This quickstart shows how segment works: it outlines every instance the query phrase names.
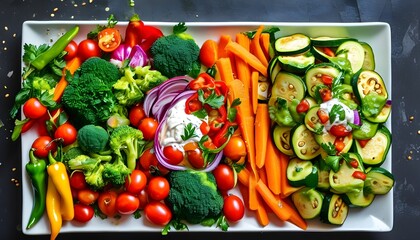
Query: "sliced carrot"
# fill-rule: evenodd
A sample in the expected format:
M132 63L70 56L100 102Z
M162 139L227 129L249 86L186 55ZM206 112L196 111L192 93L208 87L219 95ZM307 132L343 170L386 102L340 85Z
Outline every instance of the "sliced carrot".
M254 114L256 114L257 110L259 94L259 73L256 71L252 71L251 78L251 101L253 109Z
M248 187L249 185L249 177L250 173L248 169L247 168L243 168L242 170L237 173L237 176L240 183L244 186Z
M226 34L224 34L220 36L218 44L218 54L219 58L229 57L228 56L228 54L226 50L225 49L226 45L231 41L232 41L231 36Z
M305 230L307 229L307 223L301 216L294 206L293 203L290 198L282 198L278 195L274 195L274 196L277 200L282 202L282 205L291 215L288 221L293 224L302 229Z
M300 189L301 188L294 187L289 184L286 173L289 160L289 157L279 151L276 152L279 157L280 165L280 176L281 182L280 180L281 186L281 197L284 198L285 198L289 196L294 192Z
M276 152L278 150L274 144L270 135L267 136L267 140L266 151L265 165L264 165L267 175L267 180L269 189L275 194L278 195L281 193L281 180L280 173L281 169L280 164L280 160Z
M235 63L237 72L237 76L245 85L246 89L251 90L251 71L249 66L244 60L237 56L235 56ZM236 42L242 46L248 51L249 51L250 39L245 35L239 32L236 36Z
M66 79L66 74L68 70L72 75L78 68L79 68L82 62L80 58L76 57L74 58L68 62L63 70L63 75L57 84L54 90L53 99L55 101L60 101L61 98L66 87L67 87L68 83Z
M269 53L270 43L270 34L265 32L266 33L261 33L260 40L260 44L265 56L266 56L267 60L269 60L271 58Z
M216 62L217 69L220 75L221 80L228 84L234 80L231 62L229 58L225 57L226 58L219 58Z
M258 206L256 212L256 214L257 220L262 227L267 226L269 223L269 219L266 208L265 207L263 200L262 200L260 195L257 196Z
M260 60L255 56L239 44L233 41L232 41L227 44L225 49L230 52L231 52L236 56L237 56L243 60L252 67L254 68L267 78L267 67L262 64Z
M265 183L263 184L267 184L267 174L265 168L258 168L258 175L259 179L260 179Z
M202 45L200 49L199 56L200 62L205 66L209 68L213 66L218 58L218 43L215 41L211 39L207 39Z
M256 32L252 40L251 39L250 49L251 53L257 57L265 67L268 67L268 61L260 44L260 37L262 32L264 28L262 25L258 27Z
M257 108L255 120L255 141L256 161L256 165L259 169L263 167L267 157L266 153L267 147L267 140L270 136L269 132L270 128L270 119L268 111L268 105L265 103L258 103Z
M257 182L258 181L256 175L250 174L249 177L249 187L248 185L249 193L249 208L252 210L257 210L259 206L258 197L256 188Z
M291 214L289 209L285 207L284 203L281 199L277 199L267 186L260 180L258 180L256 185L256 189L263 199L273 212L280 220L285 221L289 220L292 214Z

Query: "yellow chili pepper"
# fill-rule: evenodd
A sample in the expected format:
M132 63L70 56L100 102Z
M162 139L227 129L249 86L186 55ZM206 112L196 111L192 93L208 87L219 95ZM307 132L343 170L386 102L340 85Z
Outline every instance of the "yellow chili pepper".
M58 235L62 226L61 205L61 197L56 188L51 178L52 177L48 177L48 184L46 198L46 203L47 215L49 219L51 231L50 240L55 240Z
M62 200L61 212L62 214L62 219L70 221L74 218L74 210L73 199L68 175L67 170L65 166L62 162L58 161L53 157L51 151L48 157L50 164L47 169L48 174L56 188Z

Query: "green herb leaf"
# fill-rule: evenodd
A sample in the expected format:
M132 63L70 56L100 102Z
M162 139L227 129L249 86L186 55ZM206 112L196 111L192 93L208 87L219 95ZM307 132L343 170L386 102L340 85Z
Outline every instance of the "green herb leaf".
M184 129L184 133L185 134L181 135L181 138L185 141L191 138L196 137L198 136L195 133L195 129L196 129L194 125L192 123L188 123L186 127Z
M236 99L235 98L229 107L228 112L228 113L227 117L230 122L234 122L236 118L237 114L237 109L235 107L239 105L240 105L241 102L239 98Z
M338 116L338 118L341 122L342 121L345 119L345 112L342 106L338 104L334 104L329 113L329 119L330 123L336 122L335 121Z
M192 116L193 115L200 119L204 119L207 115L208 117L208 115L205 109L201 108L203 109L198 110L194 112L192 112Z
M326 151L328 155L333 156L334 156L338 153L337 152L333 143L329 142L327 143L321 143L321 147Z
M223 231L227 231L229 227L229 224L224 215L222 215L217 219L216 226L219 228Z
M213 91L212 89L210 94L206 99L204 96L204 91L201 89L199 89L198 92L198 99L201 103L206 104L215 109L217 109L224 105L224 100L225 100L223 95L217 95L214 90Z
M179 23L173 27L173 34L180 34L186 32L187 28L187 26L185 26L185 22L181 22Z

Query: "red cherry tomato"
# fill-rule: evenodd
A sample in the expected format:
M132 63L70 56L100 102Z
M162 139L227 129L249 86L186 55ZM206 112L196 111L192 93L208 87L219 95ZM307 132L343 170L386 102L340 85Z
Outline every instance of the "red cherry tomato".
M136 195L140 194L141 191L146 187L147 179L146 175L145 174L142 170L134 169L136 170L133 170L129 177L127 179L125 183L125 190L129 192Z
M54 137L63 139L63 145L66 146L71 144L75 142L77 138L77 129L71 124L67 122L58 127L54 133Z
M68 61L72 60L75 56L76 58L78 45L73 39L66 47L64 50L65 51L68 53L64 56L64 58L67 62Z
M148 184L147 189L147 193L150 198L158 201L163 200L169 195L170 187L169 183L167 179L161 176L156 176L151 179Z
M55 151L57 147L55 142L52 142L53 139L49 136L41 136L34 140L34 141L32 145L32 148L35 149L34 153L36 157L44 158L48 157L49 150L50 151L54 152Z
M198 169L202 169L205 165L204 156L203 158L202 151L198 148L195 149L190 151L186 151L187 158L192 167Z
M23 107L23 111L24 115L28 118L36 119L41 117L46 114L47 110L47 106L46 108L37 98L30 98L24 103Z
M85 189L87 188L87 184L86 182L84 173L81 171L75 171L71 173L70 178L70 185L72 188L80 190L81 189Z
M121 214L125 215L134 213L138 208L140 206L140 202L139 198L132 194L128 192L124 192L120 194L119 194L116 201L116 205L117 211Z
M78 199L80 203L87 205L91 205L91 204L95 203L99 196L99 193L88 188L84 188L86 189L80 189L77 194L77 199Z
M163 150L163 153L164 155L167 159L167 163L171 164L172 165L176 165L182 162L184 158L182 151L173 146L165 146Z
M244 204L242 200L238 196L234 195L229 195L224 199L223 212L227 220L231 222L235 222L238 221L243 218L245 211Z
M102 213L109 217L114 217L117 213L118 212L116 206L117 199L118 195L116 191L112 190L108 190L100 193L97 201L99 209L100 209Z
M168 224L172 218L172 213L170 209L162 202L157 201L153 201L146 205L146 206L144 210L146 218L152 223L160 226L164 226Z
M122 40L121 35L117 29L113 28L107 28L99 32L98 37L98 44L101 49L105 52L111 52L115 50L121 43Z
M334 125L330 128L329 132L333 135L337 137L343 137L348 136L351 132L347 130L346 126L342 125Z
M297 113L304 113L308 111L310 107L309 103L306 99L302 99L304 100L301 100L299 104L297 105L296 109Z
M142 190L138 196L138 197L140 201L140 205L138 209L140 210L144 210L144 209L149 202L148 195L146 189L145 189L143 190Z
M229 190L233 188L236 184L236 178L235 180L234 170L229 165L221 163L213 170L213 174L216 180L217 187L221 190Z
M246 156L247 152L245 142L241 136L232 136L229 140L224 149L224 155L230 159L234 161L238 161L239 160L243 157Z
M83 39L79 44L77 50L77 56L83 61L91 57L100 57L101 55L101 50L98 45L97 42L91 39Z
M79 221L77 222L85 223L89 221L93 218L94 214L94 210L92 206L88 205L80 204L81 203L78 203L74 204L74 220Z
M158 123L156 119L150 117L146 117L141 120L139 125L138 128L138 129L142 131L144 139L149 141L154 139L158 125Z
M153 175L166 175L169 171L169 170L161 165L158 161L153 151L153 148L147 148L142 154L139 159L139 164L144 172L149 179Z
M146 116L145 112L143 108L140 104L136 104L130 108L129 115L129 119L132 126L138 127L140 123L141 120L146 117Z

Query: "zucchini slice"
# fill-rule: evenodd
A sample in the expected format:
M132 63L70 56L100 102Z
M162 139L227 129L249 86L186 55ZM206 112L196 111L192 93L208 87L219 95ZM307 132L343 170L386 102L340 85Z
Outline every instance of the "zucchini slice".
M302 79L298 76L294 74L286 72L280 71L276 76L275 80L272 86L271 92L271 96L269 102L269 106L273 106L278 97L287 100L289 104L293 99L302 100L305 96L306 91L306 87Z
M313 219L318 216L319 216L321 211L323 199L323 195L320 192L313 188L306 187L301 189L300 189L293 193L291 197L294 204L302 218L307 219Z
M375 194L366 192L365 192L363 188L362 191L358 192L351 192L347 193L344 195L343 196L344 201L350 206L348 207L368 207L373 202L375 198Z
M365 116L366 119L371 122L376 123L385 123L391 114L391 104L386 103L384 107L381 110L377 116Z
M355 41L346 41L339 46L336 51L336 56L345 58L349 60L351 67L353 73L355 73L362 69L365 57L365 51L361 44L359 42Z
M378 123L372 123L362 118L361 121L362 124L361 125L359 129L354 129L352 132L354 139L361 140L365 140L370 139L376 134L378 127Z
M364 42L359 42L362 46L365 52L365 56L363 64L362 69L367 70L375 70L375 66L376 66L375 62L374 53L371 47L368 43Z
M333 192L337 193L360 192L364 185L364 180L360 179L353 176L356 171L364 173L363 163L362 162L359 155L355 153L349 153L348 156L351 161L357 161L357 167L354 167L348 163L344 159L340 160L340 165L339 169L336 173L331 169L329 176L329 181L331 188L335 191Z
M331 169L320 156L314 163L317 167L318 169L318 183L317 188L321 189L326 191L330 189L329 178L329 174Z
M373 167L375 168L370 168L366 175L366 178L364 186L364 191L368 193L379 194L386 194L391 190L395 183L394 177L393 174L384 168L380 167Z
M315 37L311 38L312 44L313 46L326 47L337 47L341 45L343 43L347 41L357 41L356 39L347 37L335 37L321 36L319 37Z
M318 169L313 164L311 161L302 160L298 158L291 158L288 164L286 173L289 184L294 187L299 187L303 186L310 187L316 187L318 183Z
M388 98L388 92L382 77L376 72L371 70L363 70L359 73L354 75L352 82L352 86L357 97L362 101L369 93L373 92L386 99Z
M323 47L312 46L310 50L316 59L322 62L330 62L330 60L331 56L328 55L324 52Z
M307 36L303 34L299 33L298 33L290 35L281 37L280 37L275 40L275 50L281 55L293 55L305 52L309 50L311 46L311 39Z
M281 68L279 64L279 60L278 57L273 57L270 61L268 67L268 75L272 83L275 81L276 75L280 72Z
M289 156L293 156L294 154L293 150L290 144L291 135L291 127L286 127L280 126L276 124L272 132L272 137L276 147L283 153Z
M285 70L286 71L291 72L297 74L301 74L305 72L310 67L314 65L315 61L315 57L310 52L306 52L306 53L295 55L288 56L284 56L282 55L278 56L278 60L281 68Z
M320 134L323 132L324 126L318 116L318 112L320 108L319 106L315 106L311 108L310 108L306 114L304 119L304 123L305 125L308 129L316 134Z
M337 140L338 137L337 137L326 131L325 131L320 134L316 134L315 137L316 142L320 145L323 144L327 144L327 145L331 144L334 145L334 144ZM338 153L342 154L340 153L346 153L351 149L353 142L353 138L352 134L350 134L348 135L342 139L342 141L344 145L343 149Z
M315 92L317 84L318 85L324 85L324 84L322 80L322 76L325 75L331 77L335 79L339 77L341 77L341 71L331 63L322 63L314 65L308 69L305 75L305 82L308 89L308 92L310 96L315 98L316 96Z
M337 194L327 193L324 197L320 215L320 218L323 222L336 225L342 225L345 221L348 215L349 209L348 205L345 202L341 196Z
M291 143L292 143L292 147L296 156L303 160L309 160L313 159L319 155L321 151L321 147L320 146L316 141L314 135L305 125L306 124L301 124L291 130L292 134Z
M379 167L385 160L391 145L392 137L390 131L382 124L378 129L375 135L368 141L363 148L358 141L355 141L355 149L357 153L361 156L363 163L368 166L372 166Z

